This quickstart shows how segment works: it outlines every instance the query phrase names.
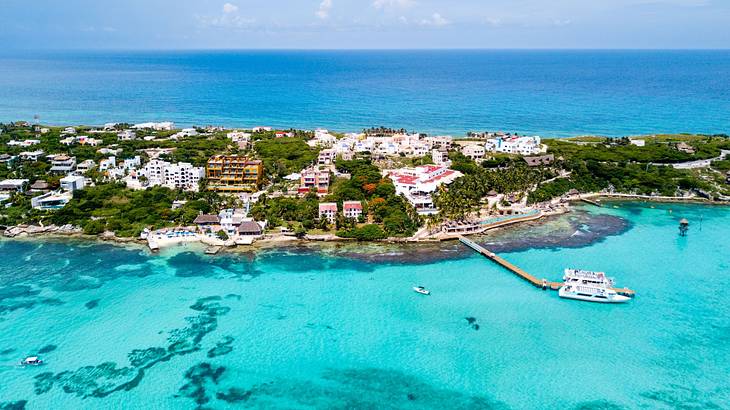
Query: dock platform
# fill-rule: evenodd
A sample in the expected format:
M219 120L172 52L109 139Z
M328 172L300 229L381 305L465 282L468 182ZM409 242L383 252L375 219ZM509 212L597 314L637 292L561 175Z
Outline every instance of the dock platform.
M598 202L590 199L584 198L580 198L581 201L598 207L602 207L602 205Z
M211 246L205 249L205 254L212 255L216 255L222 248L222 246Z
M565 284L562 282L549 281L544 278L538 278L532 275L485 248L473 241L465 237L459 237L460 242L484 256L528 282L534 286L545 290L549 289L553 290L557 290ZM635 296L635 292L633 290L626 288L611 288L619 294L631 297Z

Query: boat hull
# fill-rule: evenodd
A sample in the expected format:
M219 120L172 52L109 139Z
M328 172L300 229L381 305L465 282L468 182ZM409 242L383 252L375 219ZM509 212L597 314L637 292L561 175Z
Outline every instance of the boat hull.
M605 297L601 297L594 295L588 295L582 294L566 291L564 287L561 287L558 293L561 298L571 299L597 303L623 303L628 302L631 298L622 295L614 294L609 295Z

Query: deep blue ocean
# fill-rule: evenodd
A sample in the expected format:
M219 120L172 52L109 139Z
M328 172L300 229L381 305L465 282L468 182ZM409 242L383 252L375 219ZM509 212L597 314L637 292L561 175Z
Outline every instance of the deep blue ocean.
M325 127L340 131L356 131L364 127L383 125L427 132L461 135L470 130L505 130L556 136L583 134L617 135L668 132L730 133L730 51L489 51L341 51L27 52L12 54L0 52L0 121L31 120L36 114L44 124L98 124L121 121L171 120L181 125L271 126L304 128Z

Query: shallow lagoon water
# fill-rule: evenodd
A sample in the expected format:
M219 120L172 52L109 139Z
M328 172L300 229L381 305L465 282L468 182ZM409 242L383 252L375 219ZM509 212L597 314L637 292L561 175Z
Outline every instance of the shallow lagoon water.
M610 306L561 300L555 292L537 290L478 255L406 263L349 258L342 252L287 249L251 254L204 255L193 248L179 247L152 256L138 248L76 242L0 241L0 397L2 402L32 409L167 408L637 408L727 408L730 404L730 301L724 296L730 284L730 209L697 205L653 205L617 202L616 207L581 209L627 221L623 228L577 248L554 243L533 250L520 246L502 255L537 276L558 280L565 266L604 270L638 293L628 305ZM537 225L485 236L479 241L504 243L513 233L541 236L551 233L550 225ZM14 364L24 355L40 352L47 365L23 369ZM692 222L688 237L678 237L678 220L684 216ZM414 284L426 285L434 293L427 298L410 291ZM549 223L566 227L567 215ZM586 233L596 228L590 222L580 225Z

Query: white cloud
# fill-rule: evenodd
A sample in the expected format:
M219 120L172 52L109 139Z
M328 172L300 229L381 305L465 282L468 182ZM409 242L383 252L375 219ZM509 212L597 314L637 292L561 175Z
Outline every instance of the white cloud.
M379 10L389 8L397 8L404 9L412 7L416 3L415 0L374 0L372 4L374 8Z
M249 18L239 15L239 7L231 3L225 3L222 7L222 11L220 15L216 16L196 16L197 19L200 25L205 28L209 27L222 28L235 28L239 29L248 28L254 24L256 20L252 18Z
M426 26L431 26L440 27L445 26L451 24L449 20L440 15L440 13L433 13L429 19L425 19L421 20L420 24Z
M325 19L329 18L329 14L333 4L332 0L322 0L319 6L319 10L315 13L317 17L321 19Z
M238 12L239 8L235 5L231 3L225 3L222 8L224 14L229 14Z

